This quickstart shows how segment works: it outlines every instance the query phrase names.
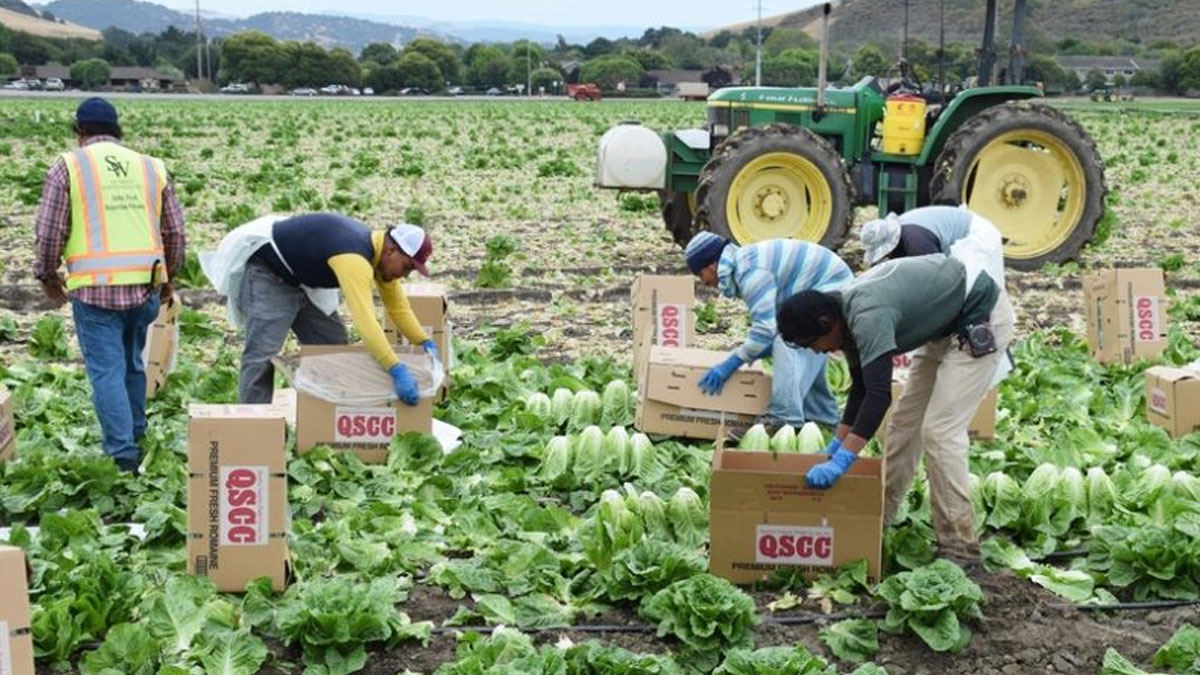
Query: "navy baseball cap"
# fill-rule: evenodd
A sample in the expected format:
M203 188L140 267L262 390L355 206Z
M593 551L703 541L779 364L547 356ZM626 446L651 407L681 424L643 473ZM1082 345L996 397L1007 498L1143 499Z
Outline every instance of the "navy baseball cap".
M81 124L88 123L100 123L114 125L118 125L118 115L116 109L105 99L98 97L93 97L85 100L78 107L76 113L76 122Z

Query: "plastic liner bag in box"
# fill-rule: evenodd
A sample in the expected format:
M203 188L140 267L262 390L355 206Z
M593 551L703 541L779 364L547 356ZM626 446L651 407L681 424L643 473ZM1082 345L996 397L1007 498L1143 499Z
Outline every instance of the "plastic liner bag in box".
M294 377L288 377L294 388L298 391L338 405L357 406L384 405L397 399L391 377L370 354L363 350L315 355L285 357L286 364L294 368ZM445 374L441 362L424 353L399 352L398 356L416 381L419 394L422 398L434 396L443 384Z

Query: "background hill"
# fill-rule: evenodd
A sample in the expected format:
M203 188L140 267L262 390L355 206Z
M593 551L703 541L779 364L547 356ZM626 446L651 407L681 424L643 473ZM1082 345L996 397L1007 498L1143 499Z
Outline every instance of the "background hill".
M21 0L0 0L0 24L11 29L42 37L62 39L63 38L80 38L92 40L101 40L100 31L71 23L47 19L38 11Z
M1030 0L1031 14L1026 26L1030 39L1055 41L1070 38L1096 43L1119 40L1148 45L1156 41L1167 40L1186 45L1200 41L1200 0ZM903 24L904 0L839 0L834 6L831 39L833 45L855 47L866 43L899 42ZM947 42L977 42L982 38L984 0L945 0L945 27ZM938 37L940 0L910 0L909 13L909 35L935 44ZM817 6L764 19L764 24L804 29L816 36L821 7ZM1001 35L1007 40L1011 25L1013 1L1001 0L998 26ZM736 34L753 24L743 23L714 30L711 35L726 29Z
M212 18L203 20L204 32L211 37L225 36L244 30L260 30L280 40L311 41L326 47L344 47L357 54L363 47L372 42L399 43L406 42L425 32L415 28L349 17L293 12L266 12L243 18ZM194 30L195 16L152 3L136 0L56 0L43 7L56 16L99 30L114 27L136 34L147 33L160 33L172 25L183 31Z

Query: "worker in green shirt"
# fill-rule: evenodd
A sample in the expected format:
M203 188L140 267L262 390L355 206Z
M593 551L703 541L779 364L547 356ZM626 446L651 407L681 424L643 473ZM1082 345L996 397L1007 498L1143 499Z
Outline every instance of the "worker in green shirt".
M932 365L926 378L910 379L902 403L892 412L886 451L885 522L891 521L911 486L921 454L925 453L934 528L941 556L960 562L978 561L979 549L970 497L967 455L969 424L992 382L999 360L1013 335L1013 313L1007 297L983 270L942 254L886 261L835 292L803 291L784 302L777 319L781 335L788 344L821 352L843 351L850 367L852 387L827 460L811 469L805 477L810 487L829 488L854 464L859 452L874 435L891 403L892 357L924 346L923 353Z

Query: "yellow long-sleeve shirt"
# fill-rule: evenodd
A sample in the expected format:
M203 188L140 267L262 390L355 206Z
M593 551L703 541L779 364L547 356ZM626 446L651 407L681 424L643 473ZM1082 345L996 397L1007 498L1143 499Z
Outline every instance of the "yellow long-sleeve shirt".
M412 344L420 345L429 338L412 309L400 281L384 282L376 277L375 268L382 254L385 232L376 230L371 236L373 255L370 263L360 255L349 253L331 256L327 262L336 277L354 324L368 351L385 370L401 362L387 339L376 315L372 292L372 283L378 289L384 308L392 322Z

